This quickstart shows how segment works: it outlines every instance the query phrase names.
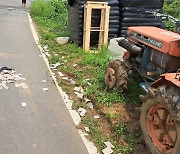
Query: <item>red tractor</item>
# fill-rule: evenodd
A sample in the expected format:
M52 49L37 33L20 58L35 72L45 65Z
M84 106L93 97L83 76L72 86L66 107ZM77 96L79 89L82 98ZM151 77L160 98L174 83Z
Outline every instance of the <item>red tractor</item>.
M150 152L154 154L162 154L167 153L176 154L180 154L180 85L180 35L178 34L180 30L178 26L177 33L161 29L156 27L144 26L137 26L135 27L129 27L126 38L119 41L119 45L127 50L124 55L124 61L117 60L109 64L106 70L105 78L105 82L108 88L112 90L115 86L121 92L127 88L127 78L130 76L136 76L137 74L145 81L140 85L148 92L148 96L142 96L143 104L141 109L141 113L140 120L142 133L143 133L145 142ZM180 22L175 22L178 24Z

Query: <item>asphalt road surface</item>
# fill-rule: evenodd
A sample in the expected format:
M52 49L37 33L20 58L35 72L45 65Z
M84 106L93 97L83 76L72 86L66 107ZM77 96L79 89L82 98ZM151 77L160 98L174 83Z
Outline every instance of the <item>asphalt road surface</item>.
M0 89L0 154L84 154L88 153L84 144L75 127L68 111L54 83L53 82L47 67L42 58L33 38L30 28L27 14L30 3L30 0L27 3L27 8L21 8L21 0L0 0L0 66L6 66L14 69L17 73L21 73L26 80L24 81L29 87L25 89L15 87L14 83L8 84L9 89ZM43 91L44 86L50 90L48 91ZM22 103L26 103L26 106L22 106ZM44 80L48 81L45 83L42 81Z

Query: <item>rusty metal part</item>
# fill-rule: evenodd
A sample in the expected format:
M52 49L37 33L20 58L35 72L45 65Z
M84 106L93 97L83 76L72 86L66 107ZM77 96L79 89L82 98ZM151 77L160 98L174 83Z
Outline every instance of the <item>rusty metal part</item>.
M167 74L162 74L159 79L154 82L151 86L151 87L156 88L162 85L166 85L173 86L173 85L179 87L180 88L179 74L177 73L165 73Z
M152 140L154 144L158 149L161 152L166 153L170 153L173 149L176 143L177 137L176 127L175 122L173 118L163 105L159 104L156 105L151 107L148 112L147 117L147 121L148 133Z

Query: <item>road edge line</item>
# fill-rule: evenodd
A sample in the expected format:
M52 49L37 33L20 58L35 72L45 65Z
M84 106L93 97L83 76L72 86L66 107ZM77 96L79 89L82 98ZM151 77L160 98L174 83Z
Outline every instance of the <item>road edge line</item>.
M46 57L47 56L43 53L44 51L44 50L40 44L39 42L39 38L36 31L34 26L33 23L32 19L29 13L27 13L28 15L29 22L32 34L33 34L33 37L37 46L38 47L41 54L46 64L48 69L50 72L52 78L60 94L63 99L64 102L70 114L72 119L73 119L74 125L76 126L79 124L75 123L75 122L77 118L78 117L73 116L72 112L69 111L73 111L77 112L78 111L74 110L68 108L66 103L65 102L65 98L67 102L68 96L62 89L58 84L56 80L55 78L54 80L53 74L50 68L48 60ZM98 154L97 149L94 145L94 143L88 140L86 137L87 134L82 131L83 130L77 129L78 132L81 138L84 143L89 154ZM68 101L72 101L70 100L68 100ZM76 115L78 114L79 116L78 112Z

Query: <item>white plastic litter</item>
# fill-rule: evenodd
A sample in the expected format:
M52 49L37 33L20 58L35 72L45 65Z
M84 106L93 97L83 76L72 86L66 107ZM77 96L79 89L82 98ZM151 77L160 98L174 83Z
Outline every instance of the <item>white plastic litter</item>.
M80 108L77 110L79 114L81 117L85 116L85 115L87 111L83 108Z
M44 92L45 91L48 91L50 89L46 88L42 88Z
M27 105L25 104L27 103L23 102L20 104L24 107Z

